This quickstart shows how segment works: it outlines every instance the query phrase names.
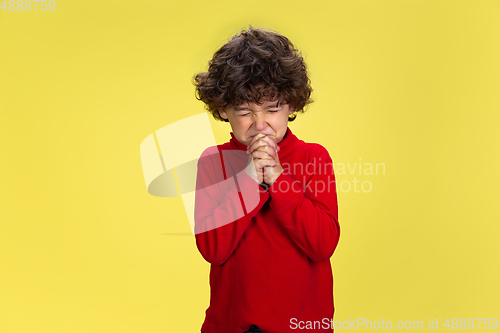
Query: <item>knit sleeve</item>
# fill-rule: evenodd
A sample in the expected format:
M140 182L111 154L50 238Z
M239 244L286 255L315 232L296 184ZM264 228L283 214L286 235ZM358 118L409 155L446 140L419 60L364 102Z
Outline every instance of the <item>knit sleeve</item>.
M231 167L227 157L225 163L222 152L202 155L198 162L195 198L195 234L197 247L205 260L216 265L222 265L234 251L251 220L259 211L269 197L269 193L260 187L258 183L243 171L236 173L231 172Z
M338 220L338 214L337 197L333 164L327 150L319 145L314 145L314 155L317 163L310 163L306 161L309 171L303 188L299 182L292 177L289 170L285 170L269 188L271 199L269 204L278 220L287 230L291 238L305 253L313 262L321 262L329 259L333 254L340 238L340 228Z

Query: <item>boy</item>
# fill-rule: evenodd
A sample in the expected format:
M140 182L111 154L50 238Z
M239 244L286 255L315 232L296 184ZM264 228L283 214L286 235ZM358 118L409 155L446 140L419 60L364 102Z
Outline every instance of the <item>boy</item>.
M208 71L194 76L197 98L205 103L208 111L218 120L229 122L232 130L230 142L205 150L198 162L197 187L195 202L195 224L196 244L203 257L211 263L210 278L211 298L201 330L205 333L226 333L259 332L269 333L296 332L299 328L309 332L332 332L333 304L333 279L330 259L338 243L340 234L334 172L331 158L325 148L315 143L307 143L297 138L287 125L310 103L311 88L304 61L299 52L286 37L273 31L250 28L234 37L218 50L210 62Z

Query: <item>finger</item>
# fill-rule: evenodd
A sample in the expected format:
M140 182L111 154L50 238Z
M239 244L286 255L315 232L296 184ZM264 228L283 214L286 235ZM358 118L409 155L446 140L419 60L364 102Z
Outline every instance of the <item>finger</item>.
M259 149L252 152L252 154L251 154L253 158L266 159L276 159L277 157L277 153L272 150L273 149L268 146L264 146L266 147L259 147Z
M254 137L254 138L247 148L247 150L250 154L251 153L260 146L267 145L269 145L269 142L266 141L265 138L268 137L262 134L257 135L259 136Z
M248 145L248 147L249 147L260 138L266 136L266 135L262 133L259 133L253 137Z
M254 161L254 166L258 175L259 172L263 172L265 167L273 167L277 165L277 162L272 159L268 158L254 158L253 163Z
M256 165L258 168L273 167L277 166L277 162L272 159L258 159L254 160Z
M252 153L253 156L253 153L258 153L258 152L267 154L268 155L272 158L275 159L277 158L277 151L270 146L268 145L263 145L265 146L260 146L255 150ZM261 156L260 154L259 156Z
M254 142L250 145L249 146L247 150L250 154L254 151L260 147L265 146L270 146L275 152L278 148L277 144L274 139L268 136L263 136L265 137L261 137Z
M264 138L270 140L274 142L274 138L271 136L267 134L261 133L259 133L253 137L248 145L249 148L253 143L254 143L259 140Z
M258 168L258 182L261 183L264 181L264 169L262 168Z
M279 151L279 147L275 139L271 136L266 136L266 138L265 139L274 150Z

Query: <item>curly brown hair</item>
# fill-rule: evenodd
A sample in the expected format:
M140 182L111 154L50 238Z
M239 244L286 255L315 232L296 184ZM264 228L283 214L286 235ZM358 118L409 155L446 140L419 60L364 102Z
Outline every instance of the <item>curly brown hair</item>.
M289 117L289 121L294 121L298 113L303 113L305 106L313 102L310 96L312 91L305 62L301 54L286 37L270 29L253 28L249 25L249 29L234 36L216 52L210 61L208 71L199 73L193 77L193 83L196 87L196 98L204 102L207 110L218 120L228 122L228 120L221 117L218 110L222 108L253 102L260 105L266 101L282 100L296 111Z

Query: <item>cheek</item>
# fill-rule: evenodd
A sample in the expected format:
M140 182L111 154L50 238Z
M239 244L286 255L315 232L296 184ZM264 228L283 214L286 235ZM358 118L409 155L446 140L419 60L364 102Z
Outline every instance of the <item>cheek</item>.
M237 118L234 118L233 120L232 127L239 130L245 130L245 128L250 126L251 124L251 122L247 121L249 120L244 118L246 117L241 117Z
M239 117L235 118L235 124L240 127L244 127L248 122L248 119L245 117Z
M288 117L289 117L288 113L282 113L278 119L276 119L275 123L277 126L286 128L288 124Z

